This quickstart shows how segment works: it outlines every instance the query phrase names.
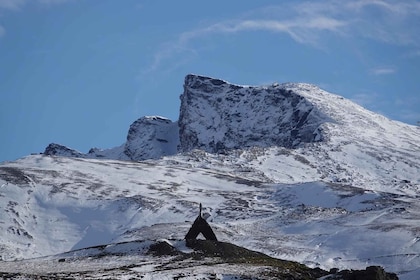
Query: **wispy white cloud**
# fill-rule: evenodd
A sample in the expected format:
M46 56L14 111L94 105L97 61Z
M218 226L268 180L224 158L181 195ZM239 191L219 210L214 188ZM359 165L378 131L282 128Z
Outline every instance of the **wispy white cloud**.
M18 10L22 8L25 5L26 1L27 0L0 0L0 9L11 10Z
M394 113L397 117L398 119L411 124L416 124L419 120L420 122L420 112L418 109L420 105L420 95L413 94L415 95L411 95L402 97L403 96L398 96L392 100L392 105L394 109L395 107Z
M405 16L411 14L415 15L420 13L420 4L418 1L414 1L382 0L360 0L356 1L348 1L345 5L352 9L359 11L369 7L374 7L382 9L392 14L397 15Z
M67 2L71 1L69 0L38 0L38 1L40 4L49 5L61 4Z
M318 32L326 32L341 33L340 28L348 24L344 21L323 16L319 16L310 19L298 18L287 20L246 19L244 20L232 20L219 22L205 27L191 30L180 34L176 41L164 44L155 54L153 63L147 72L156 70L164 60L182 53L197 54L196 50L190 47L191 42L211 35L230 34L234 34L244 32L261 31L282 33L286 34L299 43L317 45L319 38Z
M33 3L37 3L43 5L49 5L60 4L71 1L73 0L36 0L38 1L30 0L0 0L0 9L7 10L17 11L22 9L28 4Z
M370 107L377 102L379 96L377 93L369 92L364 92L362 93L354 94L351 98L352 101L364 107Z
M325 15L332 18L344 20L348 23L345 28L340 29L343 33L356 38L368 38L392 44L401 45L415 45L420 46L420 32L417 27L419 23L420 13L420 2L415 0L400 1L396 0L362 0L350 1L328 0L330 1L304 2L293 7L299 16L312 17L319 15Z
M398 115L398 118L407 123L420 126L420 114L418 111L414 110L406 109L404 109L400 111Z
M308 42L303 35L308 31L325 31L338 32L342 26L346 25L345 21L335 19L323 16L319 16L309 19L296 18L289 20L277 20L255 19L231 21L227 21L214 24L204 28L194 30L181 34L179 42L184 44L188 41L198 37L210 34L225 33L236 33L250 31L269 31L289 34L292 38L301 43L309 43L313 41Z
M406 53L406 57L411 58L420 57L420 49L419 49L412 51L407 54Z
M329 0L327 1L309 1L297 3L289 2L275 6L265 7L240 16L235 20L220 21L203 27L190 30L180 34L175 41L169 42L161 46L155 54L154 61L149 69L153 71L160 67L163 62L175 55L181 55L196 54L197 52L192 46L194 42L210 36L226 34L237 34L245 32L273 32L287 35L299 44L304 44L316 47L323 47L324 35L331 34L352 40L366 38L388 44L410 46L420 49L420 31L418 27L420 16L420 2L413 0L402 1L392 0L361 0L351 1ZM371 72L377 75L381 75L394 73L396 69L386 68Z
M71 1L75 1L73 0L36 0L38 1L30 0L0 0L0 17L2 12L10 11L17 12L23 10L28 4L32 3L36 3L40 5L49 6L56 4L60 4ZM0 37L4 36L6 34L6 30L4 26L0 25Z
M396 68L392 67L379 67L377 68L371 69L370 73L374 75L380 76L381 75L388 75L393 74L397 72Z
M387 97L385 99L383 94L369 90L365 90L356 94L352 95L350 99L354 102L379 114L384 115L392 119L396 119L410 124L416 124L417 121L420 121L420 112L417 108L419 107L420 102L420 98L415 95L413 96L403 96L405 97L398 96L392 99ZM391 110L384 110L388 107L393 109Z

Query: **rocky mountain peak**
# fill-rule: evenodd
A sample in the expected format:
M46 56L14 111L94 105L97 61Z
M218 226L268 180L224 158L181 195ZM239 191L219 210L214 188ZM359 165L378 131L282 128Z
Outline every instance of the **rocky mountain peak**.
M188 75L185 79L184 90L181 96L181 103L179 123L180 135L180 151L188 151L195 148L213 152L219 152L225 149L235 149L254 146L262 147L273 146L281 146L289 148L293 148L305 142L321 141L323 137L319 126L328 119L322 112L304 97L283 85L275 84L267 86L241 86L228 83L222 80L194 75Z
M127 141L125 145L124 153L128 158L136 160L153 159L168 155L172 155L176 153L176 148L178 144L178 129L177 122L173 122L167 118L156 116L146 116L137 120L130 126L127 137Z
M223 80L209 77L191 74L188 74L185 78L184 85L184 89L187 88L193 88L206 93L216 93L219 91L223 91L228 87L236 87L236 86L227 82Z
M418 132L410 126L389 120L382 116L369 111L343 97L329 93L311 84L297 83L274 84L262 86L246 86L233 84L220 79L190 74L185 77L184 90L180 97L181 101L179 120L174 122L166 118L157 116L141 117L130 126L127 136L127 141L118 147L104 150L94 148L85 154L58 144L50 144L43 154L72 157L103 158L125 160L137 160L154 159L196 149L212 153L220 153L228 150L255 147L271 147L298 148L307 143L335 141L339 147L349 142L375 142L387 147L391 144L411 149L416 141ZM392 130L400 131L394 135L384 132ZM372 134L381 136L372 138Z
M137 160L156 159L168 155L172 155L176 153L179 140L177 122L173 122L166 118L158 116L146 116L138 119L129 128L126 142L122 145L114 148L108 149L91 148L86 154L59 144L52 143L48 145L43 154L46 155L71 157L86 158L98 158L107 159L128 160L139 161Z
M48 155L55 156L55 155L59 156L74 157L81 157L84 155L83 154L73 149L71 149L63 145L58 144L54 143L50 143L46 148L44 152L43 153L44 155Z

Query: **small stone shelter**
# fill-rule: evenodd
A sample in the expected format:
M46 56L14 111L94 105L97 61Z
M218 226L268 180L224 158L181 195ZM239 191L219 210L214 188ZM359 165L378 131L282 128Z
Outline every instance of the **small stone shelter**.
M217 241L217 239L212 229L208 223L202 216L202 205L200 202L199 214L198 216L189 230L185 237L186 240L196 239L199 234L201 233L206 239L207 240L213 240Z

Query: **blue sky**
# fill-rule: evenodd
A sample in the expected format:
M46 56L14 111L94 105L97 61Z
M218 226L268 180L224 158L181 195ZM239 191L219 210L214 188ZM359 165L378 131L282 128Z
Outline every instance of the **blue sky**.
M86 153L91 147L110 148L124 143L130 124L140 117L147 115L160 115L177 121L184 76L189 73L213 76L238 84L257 85L278 82L305 82L315 84L328 91L341 95L390 118L414 125L420 120L420 1L363 0L283 1L252 0L212 1L183 0L177 1L146 0L0 0L0 126L1 130L0 161L13 160L32 153L42 152L49 143L56 142Z

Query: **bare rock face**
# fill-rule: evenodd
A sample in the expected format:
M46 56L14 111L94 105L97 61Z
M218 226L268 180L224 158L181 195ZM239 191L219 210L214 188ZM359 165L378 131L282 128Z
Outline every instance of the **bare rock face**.
M318 127L325 121L325 117L315 106L302 96L289 89L284 85L275 84L268 86L241 86L230 84L222 80L194 75L187 75L185 79L184 91L181 97L181 104L179 121L180 141L180 151L188 151L194 149L200 149L210 152L219 152L225 149L235 149L256 146L261 147L274 146L281 146L289 148L294 148L306 142L322 141L322 134Z

